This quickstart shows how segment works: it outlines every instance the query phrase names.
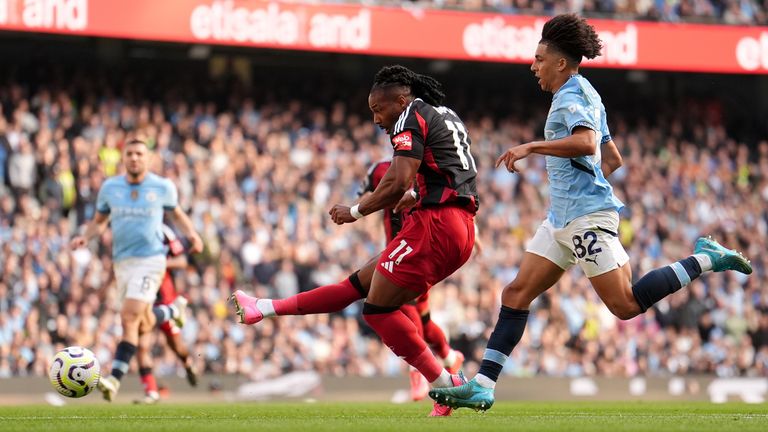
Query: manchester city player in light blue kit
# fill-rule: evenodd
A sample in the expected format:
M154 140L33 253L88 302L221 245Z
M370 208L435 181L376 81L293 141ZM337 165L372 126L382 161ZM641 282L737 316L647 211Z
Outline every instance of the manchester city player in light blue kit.
M122 341L118 344L113 361L111 374L101 379L98 386L107 401L115 399L123 375L128 371L130 361L136 352L140 334L148 331L159 321L166 321L172 317L182 326L184 301L170 306L153 307L161 281L166 269L166 256L162 230L164 213L168 215L191 241L191 252L202 252L203 243L189 218L178 205L176 187L171 181L148 171L149 150L143 141L135 139L127 142L124 149L125 174L107 179L100 189L97 200L97 212L81 236L76 237L70 242L73 248L85 246L89 240L103 232L110 222L113 233L113 255L115 275L118 291L118 299L121 303Z
M593 27L574 14L555 16L544 25L531 69L542 89L554 95L545 126L545 141L531 142L511 148L497 160L496 166L503 164L511 172L518 172L515 162L532 154L545 155L550 188L550 208L547 216L528 245L515 280L505 287L498 321L488 343L479 372L475 378L462 386L432 390L429 395L439 403L455 408L462 407L485 410L493 405L495 383L512 350L522 337L532 301L556 283L567 269L578 264L610 311L620 319L629 319L644 312L662 298L677 291L705 272L733 270L746 274L752 273L751 263L738 253L725 248L710 238L701 238L696 241L694 255L650 272L633 284L629 259L618 238L619 211L624 205L615 197L606 177L622 165L621 157L611 138L601 98L586 78L579 74L579 65L583 57L594 58L600 54L601 43Z

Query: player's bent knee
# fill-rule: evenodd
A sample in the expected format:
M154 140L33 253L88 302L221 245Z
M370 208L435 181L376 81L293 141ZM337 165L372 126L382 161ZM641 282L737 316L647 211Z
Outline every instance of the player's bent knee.
M638 305L626 302L617 303L607 304L606 305L613 315L622 320L628 320L640 314L641 311Z
M517 309L528 309L533 299L526 288L524 284L513 281L504 288L502 292L502 302L505 306Z

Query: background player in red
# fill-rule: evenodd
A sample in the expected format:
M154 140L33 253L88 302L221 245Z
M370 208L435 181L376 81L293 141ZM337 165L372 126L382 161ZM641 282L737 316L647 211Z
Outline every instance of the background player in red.
M173 271L177 269L185 269L188 264L184 246L176 234L169 226L164 224L162 228L167 251L166 271L159 289L156 304L172 304L178 298L186 303L185 299L177 293L173 279ZM152 339L148 329L140 337L137 353L140 377L145 393L144 398L135 402L137 403L152 404L157 402L160 396L158 386L153 371L153 364L151 352L151 345ZM185 367L187 380L194 388L197 384L197 377L190 359L188 349L182 340L180 328L184 325L183 321L166 321L159 326L165 336L168 345Z
M368 99L375 123L389 134L394 153L392 164L373 193L352 206L336 205L328 212L336 224L352 223L367 214L389 207L401 210L400 201L413 199L408 191L415 179L418 185L419 201L404 223L403 228L379 255L343 282L322 287L284 299L258 299L238 290L232 296L242 323L251 324L259 322L266 316L333 312L341 310L357 299L366 298L363 308L363 318L395 353L423 374L433 387L445 387L464 382L463 376L451 375L429 349L415 326L399 308L414 300L461 267L471 255L474 243L474 216L479 204L476 185L476 166L470 151L470 141L466 128L456 113L441 104L444 98L441 84L430 77L418 74L402 66L391 66L380 69L376 76ZM436 405L432 415L448 415L450 409Z
M407 315L416 326L420 334L432 350L442 361L447 370L451 373L458 373L464 363L464 357L463 353L450 347L447 338L441 328L431 320L430 311L428 300L429 296L427 292L414 301L401 307L401 311ZM396 211L392 208L385 208L382 212L387 244L397 235L402 227L403 221L407 216L407 210ZM374 191L391 165L391 160L382 160L372 165L368 171L367 176L360 193L361 198ZM427 395L430 385L419 371L411 367L410 376L410 386L411 396L414 401L424 399ZM411 189L407 192L413 195L413 205L418 201L418 195L415 190ZM406 206L406 201L401 204Z

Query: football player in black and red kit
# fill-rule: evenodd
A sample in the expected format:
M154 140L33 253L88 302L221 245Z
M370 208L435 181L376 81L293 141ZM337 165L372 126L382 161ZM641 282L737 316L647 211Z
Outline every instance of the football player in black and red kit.
M178 294L174 284L172 272L177 269L185 269L188 264L184 246L174 231L168 226L164 224L162 228L167 252L166 271L158 292L156 304L171 304L182 300L186 305L186 300ZM143 333L140 337L137 353L137 358L139 366L140 378L144 388L145 394L144 398L136 401L136 403L152 404L159 400L159 393L157 383L152 370L151 341L148 333ZM180 326L183 322L178 325L173 321L168 321L159 326L165 336L168 345L185 367L187 380L194 388L197 384L197 377L192 365L188 350L181 336Z
M479 204L475 180L477 172L470 150L471 141L464 125L456 113L442 104L444 97L440 83L430 77L418 74L402 66L390 66L381 69L376 75L368 100L374 122L388 133L394 150L393 162L376 189L353 206L336 205L328 212L336 224L352 223L368 214L390 207L400 211L415 204L409 189L416 181L419 198L400 231L381 253L348 279L338 284L328 285L284 299L258 299L238 290L232 295L241 323L255 324L267 316L334 312L341 310L358 299L365 298L363 317L368 324L397 355L421 372L433 387L446 387L465 382L463 376L450 374L427 346L416 327L399 308L416 299L462 266L470 257L474 243L474 216ZM447 416L451 409L436 404L432 415Z
M443 331L437 324L432 321L428 302L429 296L428 292L419 297L414 301L401 307L401 311L415 324L420 334L432 350L442 361L447 370L451 373L458 373L464 361L464 356L462 352L451 348ZM372 165L367 173L366 179L360 191L361 197L374 191L391 165L391 160L382 160ZM383 208L383 222L387 243L393 240L402 227L403 219L407 217L407 211L395 212L393 208ZM410 384L411 398L416 401L426 398L429 388L428 382L418 370L411 368L410 375ZM415 190L411 189L414 199L417 200L418 196Z

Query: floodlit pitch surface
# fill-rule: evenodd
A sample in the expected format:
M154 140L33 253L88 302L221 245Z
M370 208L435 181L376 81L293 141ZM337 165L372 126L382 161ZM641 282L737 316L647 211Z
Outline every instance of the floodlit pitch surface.
M137 406L125 404L112 405L99 403L56 407L43 405L0 407L0 432L52 431L128 431L132 432L163 431L267 432L284 431L314 432L321 431L417 431L421 432L480 431L696 431L700 432L711 431L768 431L768 404L751 405L736 403L718 405L706 403L650 402L508 403L500 402L484 414L465 409L459 410L450 418L427 418L430 407L426 402L402 405L359 403L252 403L193 405L168 403L151 406Z

